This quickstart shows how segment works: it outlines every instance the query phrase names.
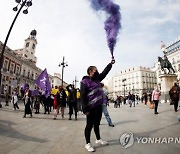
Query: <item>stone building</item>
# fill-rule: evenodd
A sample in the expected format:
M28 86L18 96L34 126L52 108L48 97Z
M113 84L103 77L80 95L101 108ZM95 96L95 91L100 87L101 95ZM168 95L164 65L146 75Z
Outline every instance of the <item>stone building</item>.
M4 91L4 87L7 86L8 88L8 93L11 94L14 87L18 88L19 90L24 83L28 83L29 84L31 89L33 89L35 87L35 83L34 82L41 73L43 70L37 67L36 65L37 59L35 55L36 47L37 43L36 36L37 33L36 30L32 30L34 31L31 31L30 36L26 39L24 43L24 47L22 49L14 50L13 50L6 46L5 51L3 56L2 73L2 80L1 93L2 95ZM48 74L50 82L51 84L53 80L53 76L49 74ZM3 43L1 41L0 43L0 52L1 52L3 47Z
M134 68L123 70L125 71L121 71L113 77L112 81L113 89L113 96L115 99L117 95L120 96L127 96L129 92L133 93L141 97L143 93L151 93L154 87L157 83L156 76L155 72L150 69L151 68L141 67L142 66Z

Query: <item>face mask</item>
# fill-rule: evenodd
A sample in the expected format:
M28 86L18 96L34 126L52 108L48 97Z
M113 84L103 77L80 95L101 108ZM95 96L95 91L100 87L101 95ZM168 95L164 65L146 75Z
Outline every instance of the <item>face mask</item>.
M96 71L93 76L92 78L93 80L97 80L99 76L99 73L100 72Z

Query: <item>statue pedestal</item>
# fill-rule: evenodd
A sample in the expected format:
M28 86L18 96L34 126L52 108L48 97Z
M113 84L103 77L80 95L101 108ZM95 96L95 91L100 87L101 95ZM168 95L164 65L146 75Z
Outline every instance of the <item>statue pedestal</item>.
M177 75L173 74L162 74L160 75L161 81L161 96L160 100L161 98L161 103L165 103L170 102L169 91L173 85L173 82L176 81L177 81Z

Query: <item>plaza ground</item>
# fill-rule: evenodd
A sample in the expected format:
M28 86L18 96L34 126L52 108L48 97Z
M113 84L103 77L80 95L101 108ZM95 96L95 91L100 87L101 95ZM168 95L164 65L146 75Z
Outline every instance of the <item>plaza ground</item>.
M66 109L65 120L62 120L60 114L56 120L53 120L53 113L49 114L43 114L43 109L41 109L41 114L34 114L31 119L27 114L27 118L22 118L24 107L22 103L19 104L21 110L17 111L13 111L12 104L6 108L3 101L3 108L0 109L0 153L3 154L74 154L82 154L91 153L86 151L84 147L85 143L84 133L85 121L85 115L79 114L77 121L73 120L68 120L68 108ZM180 154L180 140L179 143L147 143L143 142L139 143L135 138L168 138L168 137L180 139L180 124L177 119L177 116L180 115L180 111L174 113L173 106L166 103L164 104L159 104L159 110L158 108L159 115L155 115L152 109L150 109L142 103L141 103L134 107L129 108L129 105L124 105L119 108L114 108L112 103L108 108L110 114L115 127L109 127L104 117L102 119L100 127L102 139L107 140L110 144L106 146L100 146L95 144L95 136L93 130L91 134L91 143L96 149L95 153L100 154L170 154ZM122 133L132 132L135 139L135 141L133 145L127 148L123 148L123 146L119 141Z

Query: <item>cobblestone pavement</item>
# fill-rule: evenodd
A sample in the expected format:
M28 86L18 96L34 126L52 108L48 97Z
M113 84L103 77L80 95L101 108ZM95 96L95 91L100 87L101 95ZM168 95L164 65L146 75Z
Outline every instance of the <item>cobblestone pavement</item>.
M109 145L105 146L101 146L94 144L95 136L93 130L91 136L91 141L96 150L96 154L169 154L180 154L180 123L177 119L177 117L180 113L180 111L174 113L173 107L168 104L159 104L159 115L153 114L153 110L148 108L149 107L141 103L134 107L129 108L129 105L124 105L119 108L114 108L112 103L108 108L110 114L115 127L109 127L104 117L102 119L100 128L101 132L101 137L109 142ZM49 114L43 114L43 109L41 109L41 114L33 114L33 118L22 118L24 106L20 103L20 110L13 112L12 104L6 108L3 102L3 108L0 109L0 154L76 154L84 154L89 153L84 149L85 141L84 134L85 120L85 116L81 114L78 115L78 120L68 120L68 109L66 109L65 120L61 120L60 114L57 120L53 120L53 113ZM128 139L123 140L124 133L133 133L134 139L132 137ZM126 141L124 145L120 144L120 141ZM130 146L133 142L134 140L134 145Z

